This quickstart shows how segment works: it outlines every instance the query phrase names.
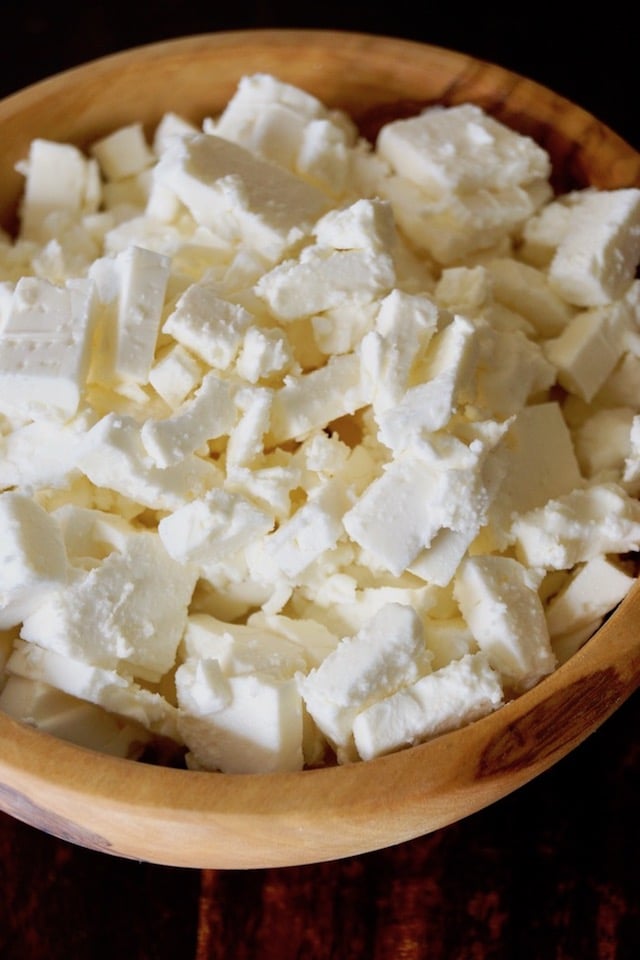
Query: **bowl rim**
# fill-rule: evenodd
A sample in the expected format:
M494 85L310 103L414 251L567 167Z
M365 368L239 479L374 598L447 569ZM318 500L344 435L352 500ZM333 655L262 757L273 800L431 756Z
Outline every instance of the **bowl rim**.
M278 774L228 774L180 770L111 757L70 744L0 713L0 808L16 818L76 844L123 857L176 866L234 868L293 865L340 858L396 844L447 825L505 796L554 764L598 728L640 684L640 640L630 621L640 616L640 587L636 585L591 641L536 686L482 720L429 741L364 763ZM606 170L610 182L640 186L640 153L583 109L536 82L504 68L450 49L402 38L347 31L285 28L265 28L186 36L130 48L69 68L0 100L0 130L16 124L37 105L55 98L73 82L77 87L150 62L243 51L243 55L266 43L288 50L305 42L317 50L331 50L348 60L373 52L393 64L403 58L417 71L432 58L457 73L457 83L446 87L445 102L460 102L476 89L475 101L517 128L533 98L543 93L544 107L535 117L547 131L553 119L568 109L563 132L581 143L569 161L580 168L580 155L601 145L615 163ZM239 56L238 77L246 71Z

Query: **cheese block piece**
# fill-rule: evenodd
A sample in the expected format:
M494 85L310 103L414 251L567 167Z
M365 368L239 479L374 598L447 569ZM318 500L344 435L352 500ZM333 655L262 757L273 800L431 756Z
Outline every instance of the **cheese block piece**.
M83 395L90 362L91 340L97 317L95 287L89 279L71 279L61 286L37 277L23 277L15 286L7 318L0 332L0 411L30 419L55 419L66 422L77 412Z
M497 190L547 177L550 172L550 160L545 151L530 138L514 132L472 104L462 104L446 109L439 107L428 108L416 117L390 122L383 127L377 139L377 150L391 165L396 172L419 185L434 197L453 192L463 193L482 189Z
M567 302L584 307L598 307L621 298L632 283L640 257L640 188L628 188L608 191L588 191L582 200L572 207L566 228L549 268L549 282Z
M364 761L422 742L438 735L455 729L490 713L503 704L503 693L498 673L491 667L485 654L476 653L464 655L391 695L367 707L356 716L353 726L355 743L358 755Z
M550 644L549 633L541 600L536 590L528 580L528 571L516 559L494 555L465 557L455 576L454 592L464 618L481 650L485 652L492 667L500 673L504 684L517 690L528 689L556 667L556 660Z

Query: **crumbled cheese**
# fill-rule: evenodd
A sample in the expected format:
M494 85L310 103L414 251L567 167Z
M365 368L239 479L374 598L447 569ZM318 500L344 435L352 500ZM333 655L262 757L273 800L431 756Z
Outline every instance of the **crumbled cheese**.
M149 140L139 122L112 131L86 149L36 138L18 168L25 176L17 237L0 236L0 709L63 738L121 756L138 757L155 737L170 737L188 769L257 773L371 759L466 725L535 685L580 648L637 581L634 553L640 548L640 284L634 278L640 255L640 189L601 191L591 187L554 198L547 152L473 105L438 107L383 125L375 144L364 140L350 117L274 76L244 76L222 113L196 124L167 112Z

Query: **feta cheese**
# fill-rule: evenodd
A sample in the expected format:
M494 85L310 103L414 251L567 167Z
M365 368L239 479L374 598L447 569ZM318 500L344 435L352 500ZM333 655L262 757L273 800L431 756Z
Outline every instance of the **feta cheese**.
M0 334L0 410L8 415L17 414L28 419L48 419L69 420L78 410L84 391L90 360L91 339L96 319L95 285L85 279L69 279L63 287L35 277L23 277L15 286L8 315Z
M95 567L82 575L76 574L64 587L50 592L24 620L21 631L21 637L61 655L109 669L120 668L125 674L153 681L159 680L173 665L186 621L187 611L198 573L191 565L179 564L168 555L160 539L155 534L137 533L126 540L122 550L113 550Z
M463 560L456 573L454 591L462 613L481 651L485 653L491 666L500 674L504 684L521 690L529 688L554 669L556 663L550 642L549 632L542 603L536 589L528 582L526 569L516 560L508 556L470 556Z
M133 123L122 127L93 143L90 150L91 155L96 158L106 179L113 181L120 180L130 177L152 166L155 159L153 152L147 143L143 128L141 123Z
M571 569L575 564L588 561L598 555L621 554L640 548L640 503L615 483L596 483L590 487L574 490L516 518L512 527L517 553L523 563L530 567L550 569Z
M17 237L0 236L0 705L19 718L92 748L134 758L157 737L169 737L186 769L260 773L371 759L469 724L530 688L577 651L636 583L640 537L640 408L637 389L640 358L639 191L583 189L554 198L547 152L471 104L428 108L415 117L382 125L376 144L364 141L350 117L274 76L244 76L222 114L195 123L167 112L149 139L139 122L109 132L86 149L36 139L18 169L26 176Z
M304 237L330 204L321 191L303 182L279 166L256 157L247 149L215 135L200 133L175 140L161 157L155 168L156 181L172 190L192 214L196 222L220 234L223 239L232 244L246 244L255 249L268 260L275 262L296 242Z
M0 630L19 624L55 589L66 585L68 574L67 556L61 530L54 518L28 495L10 491L0 494Z
M622 297L633 281L640 254L640 188L629 188L607 191L589 191L581 201L572 207L566 228L549 268L549 282L567 302L584 307L596 307L605 305Z
M108 309L101 325L101 339L94 378L102 381L129 380L143 384L148 382L161 322L165 295L169 277L170 259L166 256L133 244L117 255L109 265L114 273L110 291L105 289L103 296L115 302L115 322ZM90 274L96 275L97 267Z
M426 109L418 116L390 122L383 127L377 139L377 150L399 174L422 187L433 196L454 192L469 192L484 189L498 190L546 177L550 174L549 155L531 139L513 132L472 104L462 104L447 109L436 107Z
M356 716L369 704L414 681L420 674L429 671L429 659L424 643L423 629L415 611L410 607L399 604L388 604L381 608L363 628L352 637L343 639L332 653L328 655L321 665L299 680L299 688L308 711L343 759L353 758L353 726Z
M372 704L361 711L354 720L353 730L356 749L360 759L367 760L422 742L489 714L503 704L503 694L498 674L494 671L483 653L464 655L391 695Z
M31 143L25 167L25 185L20 207L20 230L22 238L37 241L48 239L47 219L51 215L62 211L77 216L86 211L97 209L100 198L95 162L90 160L76 147L70 144L59 143L36 137Z

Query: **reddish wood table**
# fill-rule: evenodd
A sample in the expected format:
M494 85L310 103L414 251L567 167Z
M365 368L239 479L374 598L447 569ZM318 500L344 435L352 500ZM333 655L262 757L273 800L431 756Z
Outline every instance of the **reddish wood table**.
M166 960L636 960L640 955L640 738L640 695L636 694L577 750L539 778L489 808L433 834L384 850L335 862L256 871L185 870L130 861L80 849L0 814L0 957L4 960Z

